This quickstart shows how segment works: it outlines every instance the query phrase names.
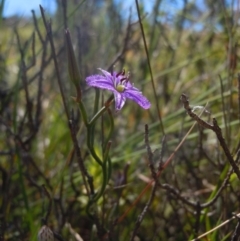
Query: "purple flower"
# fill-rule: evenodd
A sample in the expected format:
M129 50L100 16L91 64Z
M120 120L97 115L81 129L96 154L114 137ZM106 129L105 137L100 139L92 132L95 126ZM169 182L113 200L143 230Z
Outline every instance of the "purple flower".
M151 104L146 97L143 96L141 92L130 83L129 79L129 75L125 75L125 71L119 72L121 73L115 73L117 72L110 73L102 69L98 69L102 72L103 75L93 75L86 78L86 81L89 86L95 87L112 91L114 95L115 101L115 106L116 110L120 110L123 106L125 103L127 98L132 100L134 101L143 108L146 109L150 108Z

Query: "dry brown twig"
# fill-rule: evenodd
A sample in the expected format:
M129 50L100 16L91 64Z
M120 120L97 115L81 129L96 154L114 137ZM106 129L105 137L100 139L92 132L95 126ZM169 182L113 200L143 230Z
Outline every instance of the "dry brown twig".
M218 124L216 119L214 118L212 118L212 123L214 124L211 124L205 121L198 116L194 113L189 105L189 102L187 96L184 94L181 95L181 100L183 104L185 109L190 117L195 120L198 124L205 128L212 130L216 135L219 142L229 162L237 176L240 181L240 172L238 167L230 152L230 151L226 143L224 138L223 138L221 129Z
M158 184L158 179L156 171L154 170L153 157L153 153L151 149L148 136L149 136L149 133L148 126L146 123L145 128L145 145L147 150L149 165L150 170L154 181L152 191L149 199L142 211L140 215L139 215L134 228L130 241L133 241L143 220L143 219L147 212L153 200L154 199Z

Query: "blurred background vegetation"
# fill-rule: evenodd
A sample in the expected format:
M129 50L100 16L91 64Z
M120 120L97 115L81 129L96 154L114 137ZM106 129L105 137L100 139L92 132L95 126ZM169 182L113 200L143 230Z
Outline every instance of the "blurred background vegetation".
M4 18L3 8L7 1L1 0L0 11L0 153L1 193L0 234L1 240L37 240L37 235L42 225L41 219L47 216L47 225L55 233L55 240L191 240L231 219L229 223L214 230L200 240L238 240L238 219L232 219L233 215L239 213L240 195L239 181L232 169L214 133L196 125L167 167L163 170L155 190L149 189L120 223L114 223L130 206L142 191L152 177L145 141L145 124L149 126L148 140L153 152L153 165L155 169L167 160L194 122L186 113L180 100L181 93L185 93L189 97L191 106L206 106L210 114L203 113L203 119L210 122L213 116L217 119L228 147L235 161L239 161L240 136L239 49L239 2L235 0L203 0L199 1L179 0L172 1L160 0L151 0L151 7L146 10L146 2L139 1L141 21L139 19L135 2L131 5L124 5L124 1L105 0L57 0L57 11L50 16L46 8L45 13L47 21L51 18L53 39L68 109L72 113L78 129L77 137L85 167L92 177L97 192L102 180L101 170L91 158L86 143L86 133L78 107L74 101L75 91L68 74L65 28L69 28L82 79L80 83L85 106L89 115L93 115L94 89L87 87L85 83L85 77L98 73L97 68L120 71L124 68L130 72L130 79L153 104L149 110L144 110L129 100L119 113L111 106L115 127L111 138L112 144L110 152L112 164L112 175L104 194L96 204L96 219L91 219L86 212L88 198L70 134L68 122L63 106L54 66L52 52L43 22L42 16L32 12L32 17L26 18L16 16ZM109 117L104 114L101 120L96 123L94 139L97 153L101 153L102 140L109 129ZM100 97L102 104L111 95L106 91L100 91ZM146 53L140 23L144 30L149 58ZM139 223L139 215L144 219ZM201 112L198 107L194 113ZM153 75L153 83L151 79L151 70Z

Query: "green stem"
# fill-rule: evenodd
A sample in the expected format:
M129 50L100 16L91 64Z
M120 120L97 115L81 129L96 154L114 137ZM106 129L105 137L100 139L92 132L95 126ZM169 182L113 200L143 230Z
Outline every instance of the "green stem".
M110 143L110 139L112 136L114 128L114 121L112 113L110 109L108 109L108 114L110 118L110 124L109 129L110 129L107 137L103 146L103 151L104 155L103 158L106 162L107 176L107 180L108 182L111 176L112 169L111 160L108 154L109 152L109 146L108 146Z
M79 105L80 111L82 115L83 121L87 129L87 145L91 154L96 161L101 167L102 165L102 161L100 159L97 155L93 147L94 131L94 123L88 123L87 118L87 116L85 108L82 101L79 101Z
M108 174L107 179L109 182L110 176L111 178L112 168L112 164L111 159L109 156L107 159L108 169L108 173L106 174Z
M106 146L106 149L104 153L104 168L105 168L107 172L106 173L106 182L107 184L109 180L111 175L111 170L112 166L111 165L111 161L109 155L109 153L111 145L111 141L109 141Z
M93 147L94 143L94 139L95 127L95 123L91 123L93 124L89 124L89 127L91 127L90 131L91 129L91 131L89 135L90 136L90 140L89 142L92 147ZM94 112L92 113L97 113L98 109L99 102L99 98L100 94L99 89L96 89L96 92L94 106Z
M100 159L96 153L92 144L93 143L92 139L93 141L93 136L92 127L93 126L89 125L87 127L87 145L90 152L93 157L98 164L102 167L103 165L102 161Z
M99 91L97 91L94 106L94 112L96 113L90 122L87 122L86 112L84 107L81 101L79 103L80 110L82 114L83 118L83 120L87 129L87 145L90 152L92 156L99 165L101 166L102 170L103 179L100 191L97 193L93 199L89 201L87 209L87 212L90 216L90 208L93 203L98 201L98 199L102 196L107 184L109 180L111 171L108 170L111 165L109 165L109 152L111 144L111 142L109 141L113 131L114 123L112 115L109 109L109 111L108 111L110 118L110 130L106 141L104 147L103 162L96 153L94 147L94 136L95 132L94 131L95 123L100 116L108 109L113 100L113 96L111 96L104 106L97 112L98 107L99 103Z
M87 117L86 110L82 101L81 100L78 102L79 104L80 111L83 119L83 121L86 127L88 126L88 121Z
M106 150L104 154L103 161L102 169L103 173L103 180L101 189L99 193L94 197L94 201L96 202L103 194L103 192L104 192L109 179L109 173L107 163L109 152L111 146L111 142L109 142L106 148Z
M114 121L112 113L110 109L108 109L108 113L110 118L110 124L109 129L110 129L107 137L104 143L103 148L103 153L104 153L107 146L110 140L110 139L112 136L114 128Z
M99 117L108 109L110 104L111 104L113 100L113 96L111 96L111 97L105 106L104 106L96 113L94 117L90 120L89 125L94 124Z
M96 89L96 92L94 106L94 112L95 114L98 110L99 102L100 93L99 89Z
M111 141L109 141L106 147L106 149L103 156L104 163L107 163L108 155L109 157L109 152L111 145Z

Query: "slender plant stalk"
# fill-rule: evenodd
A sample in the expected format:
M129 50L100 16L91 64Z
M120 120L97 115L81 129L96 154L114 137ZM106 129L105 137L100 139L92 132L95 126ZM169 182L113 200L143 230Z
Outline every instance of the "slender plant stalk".
M162 120L161 115L159 104L158 98L157 96L156 89L154 81L153 74L151 66L150 58L148 49L146 41L144 29L142 23L140 12L139 3L138 5L138 0L135 0L136 5L137 9L138 17L140 26L143 39L145 52L146 54L149 70L151 78L152 87L153 89L154 95L156 106L159 122L160 126L160 130L161 130L163 135L165 135L164 128Z

